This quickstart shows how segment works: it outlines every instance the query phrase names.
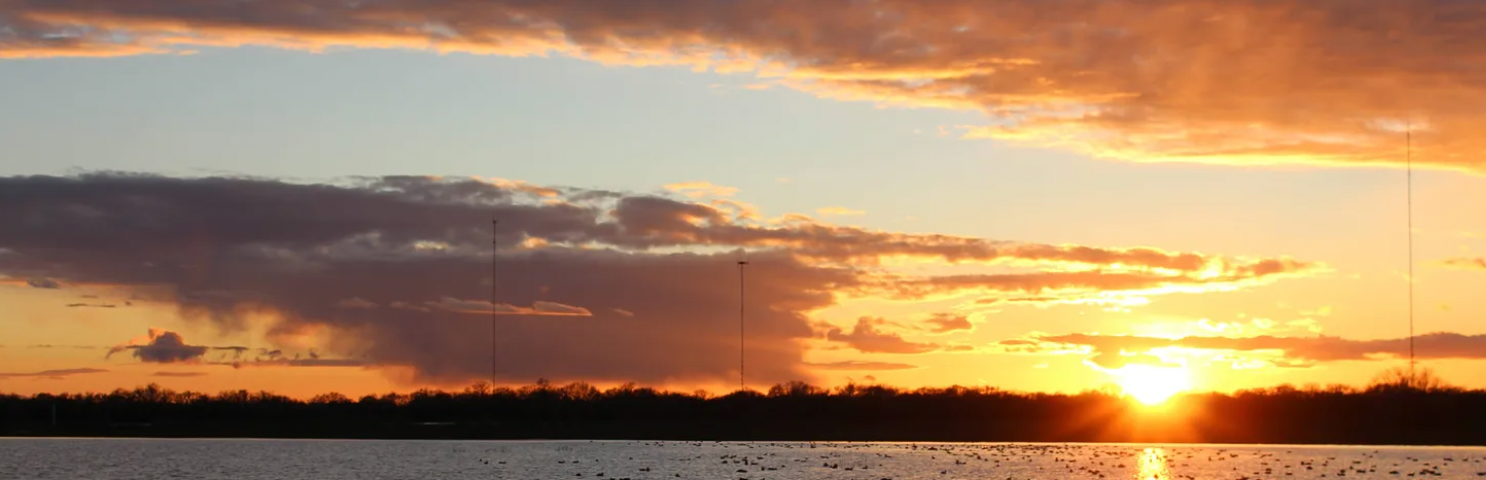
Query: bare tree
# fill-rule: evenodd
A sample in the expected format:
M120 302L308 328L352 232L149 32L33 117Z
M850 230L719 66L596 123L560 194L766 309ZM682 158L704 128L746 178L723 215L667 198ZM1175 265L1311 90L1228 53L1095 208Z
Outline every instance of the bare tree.
M1431 369L1423 367L1412 368L1399 366L1387 369L1375 376L1369 385L1367 391L1409 391L1430 392L1448 390L1452 388Z
M492 384L484 380L480 380L465 388L465 393L477 396L487 396L493 394L494 388Z

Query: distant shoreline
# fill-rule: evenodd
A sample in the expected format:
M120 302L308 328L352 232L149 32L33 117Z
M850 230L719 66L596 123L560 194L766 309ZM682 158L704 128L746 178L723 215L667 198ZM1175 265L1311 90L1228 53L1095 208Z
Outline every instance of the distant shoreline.
M698 442L827 443L1006 443L1029 444L1110 444L1191 446L1202 445L1312 447L1486 447L1479 434L1470 435L1476 442L1432 442L1404 443L1400 438L1384 439L1375 442L1291 441L1275 439L1248 441L1215 439L1182 441L1154 435L1145 439L1095 439L1042 435L1022 436L1000 435L973 436L949 434L895 435L884 431L873 435L818 434L810 435L758 430L745 434L733 428L715 428L711 434L700 432L643 435L627 432L619 425L607 424L525 426L480 424L432 425L402 424L373 428L347 426L306 429L263 427L220 426L203 428L141 426L115 427L0 429L0 439L194 439L229 440L364 440L387 441L414 440L443 441L576 442L613 442L636 441ZM655 430L655 424L634 430ZM492 432L498 428L505 429L503 433Z
M1074 395L1012 393L989 388L956 387L907 391L878 386L854 387L828 391L802 384L778 385L767 393L741 392L719 397L683 394L643 388L619 388L601 392L582 383L559 387L543 383L519 389L432 391L351 398L329 394L304 401L264 392L226 392L216 395L172 391L153 386L104 394L0 396L0 437L87 437L446 440L607 440L857 442L969 442L1416 446L1486 446L1486 391L1449 389L1426 390L1384 385L1363 390L1283 388L1222 394L1185 394L1158 406L1142 405L1119 396L1094 392Z
M1186 447L1229 448L1299 448L1306 449L1339 448L1367 449L1372 448L1405 449L1486 449L1486 444L1347 444L1325 443L1233 443L1211 442L1130 442L1114 441L1102 442L1066 441L961 441L939 440L808 440L762 439L733 440L727 439L599 438L475 438L429 436L423 437L354 437L276 436L254 437L180 435L174 436L110 435L47 435L39 434L0 434L0 441L15 440L133 440L156 441L181 440L244 441L418 441L451 442L474 441L508 443L624 443L643 442L710 443L851 444L980 444L1146 446L1180 448Z

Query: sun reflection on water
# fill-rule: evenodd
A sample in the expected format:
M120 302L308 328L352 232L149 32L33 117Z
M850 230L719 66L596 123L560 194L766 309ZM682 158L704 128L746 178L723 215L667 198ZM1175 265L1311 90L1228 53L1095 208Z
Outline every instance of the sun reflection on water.
M1157 448L1146 448L1140 455L1138 462L1139 470L1135 479L1142 480L1167 480L1171 477L1167 462L1166 453L1163 449Z

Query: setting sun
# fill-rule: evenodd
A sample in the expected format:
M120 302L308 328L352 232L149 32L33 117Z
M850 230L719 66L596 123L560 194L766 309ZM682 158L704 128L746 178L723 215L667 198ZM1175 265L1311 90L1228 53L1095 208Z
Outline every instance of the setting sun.
M1119 385L1124 393L1142 404L1153 405L1161 404L1173 396L1190 388L1189 371L1184 367L1161 367L1146 365L1127 365L1113 372Z

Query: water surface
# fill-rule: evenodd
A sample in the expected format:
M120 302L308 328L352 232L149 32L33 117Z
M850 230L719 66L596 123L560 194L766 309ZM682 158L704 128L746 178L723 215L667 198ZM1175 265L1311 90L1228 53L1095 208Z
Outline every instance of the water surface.
M844 443L593 442L218 440L91 439L0 439L0 479L201 479L206 480L521 479L643 480L682 479L815 480L838 479L1122 479L1395 478L1424 477L1458 479L1486 477L1486 448L1462 448L1175 445Z

